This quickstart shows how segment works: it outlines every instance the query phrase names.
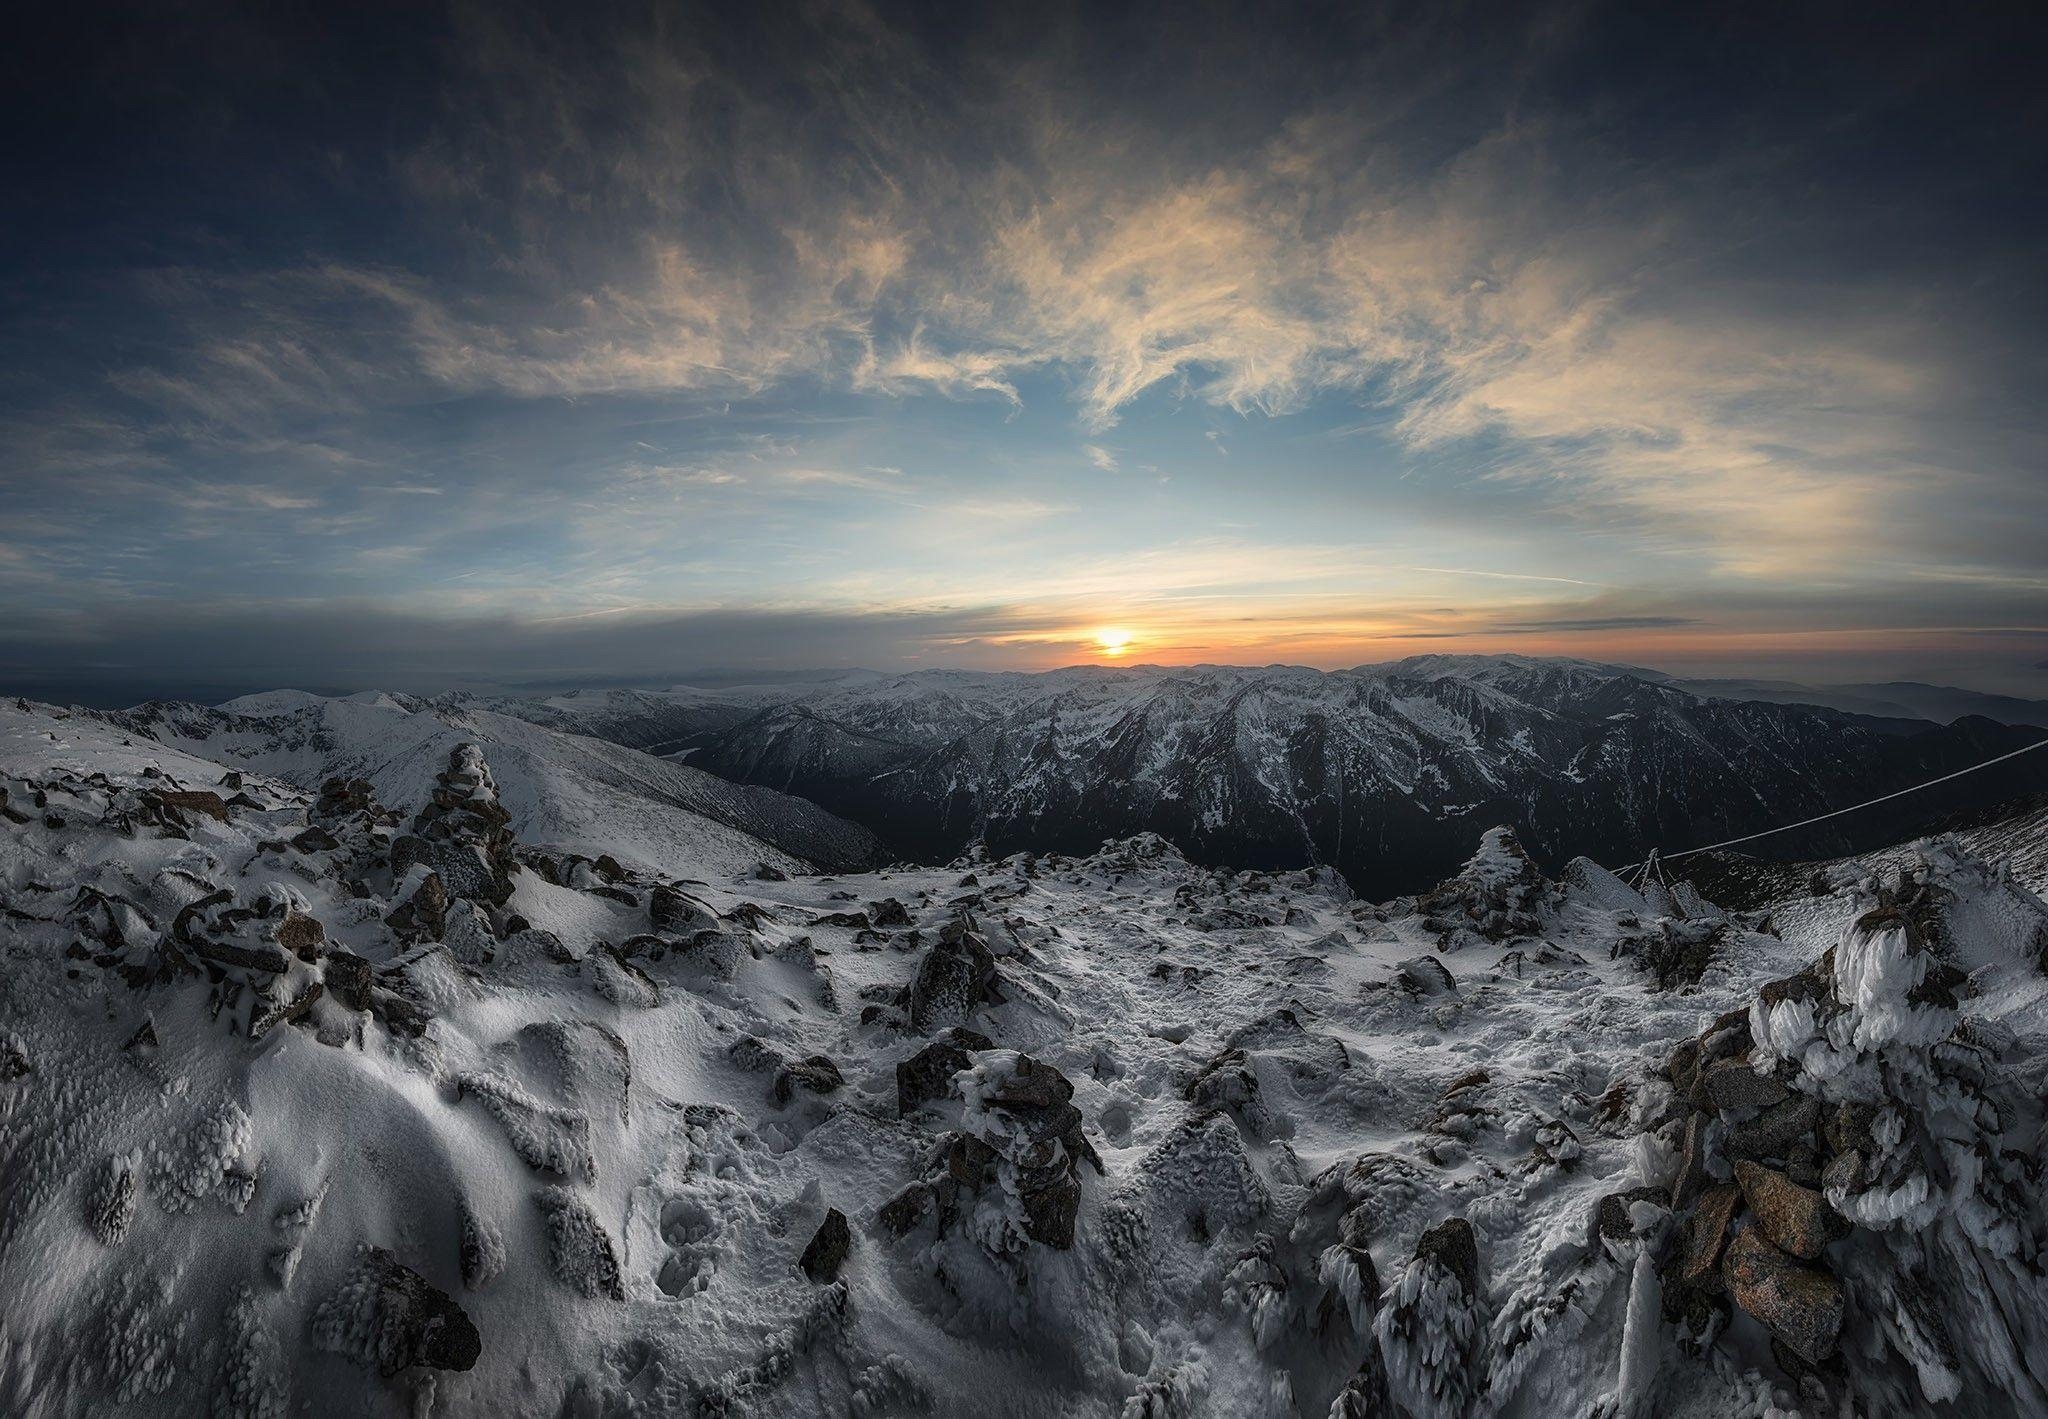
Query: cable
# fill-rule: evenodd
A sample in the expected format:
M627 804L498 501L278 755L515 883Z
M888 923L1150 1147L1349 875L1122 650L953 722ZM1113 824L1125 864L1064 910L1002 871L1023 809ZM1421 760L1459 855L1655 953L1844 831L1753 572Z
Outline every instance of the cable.
M1693 855L1738 845L1814 824L1913 793L1925 788L1949 781L2047 746L2048 738L1942 776L1853 805L1741 837L1661 856L1660 861L1669 862ZM1642 864L1632 863L1618 871L1625 872Z

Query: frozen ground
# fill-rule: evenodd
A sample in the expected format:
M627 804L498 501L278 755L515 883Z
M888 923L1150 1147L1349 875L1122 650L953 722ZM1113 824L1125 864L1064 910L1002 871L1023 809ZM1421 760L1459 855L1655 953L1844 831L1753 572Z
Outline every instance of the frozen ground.
M1233 874L1195 868L1151 837L1092 853L831 877L663 847L629 821L609 858L601 803L551 846L515 829L551 821L541 800L515 804L487 736L440 735L405 782L320 785L259 727L149 738L118 721L0 708L0 1411L10 1415L561 1414L1252 1416L2043 1414L2042 1148L2048 919L2034 888L1943 843L1895 855L1882 881L1850 864L1761 917L1730 918L1682 887L1645 898L1588 863L1546 883L1504 834L1488 835L1467 870L1424 898L1362 904L1331 873ZM300 712L255 704L249 726Z

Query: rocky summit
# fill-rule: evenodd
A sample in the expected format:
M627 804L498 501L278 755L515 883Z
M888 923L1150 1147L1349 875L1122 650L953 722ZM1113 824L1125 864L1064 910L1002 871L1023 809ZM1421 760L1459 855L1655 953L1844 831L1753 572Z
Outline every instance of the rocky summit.
M99 716L25 704L0 710L0 1295L0 1410L10 1414L1083 1415L1240 1417L2039 1415L2048 1411L2042 1176L2048 937L2038 816L1752 879L1739 911L1680 880L1628 884L1584 858L1547 874L1520 833L1479 825L1442 879L1412 894L1368 902L1328 867L1232 871L1195 863L1162 835L870 871L795 850L861 842L822 816L759 799L761 834L615 789L558 732L444 708L265 704ZM406 764L368 754L370 714Z

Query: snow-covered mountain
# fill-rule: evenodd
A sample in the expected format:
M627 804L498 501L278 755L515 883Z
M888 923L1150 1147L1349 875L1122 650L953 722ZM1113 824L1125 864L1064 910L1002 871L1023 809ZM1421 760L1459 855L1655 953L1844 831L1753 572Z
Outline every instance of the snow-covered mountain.
M1505 656L1425 656L1335 673L1288 667L1082 668L1039 674L919 673L729 691L627 692L494 706L602 736L687 750L689 762L726 778L793 792L870 828L904 857L941 861L979 839L992 850L1088 850L1104 836L1156 831L1199 862L1267 868L1333 864L1362 892L1413 891L1452 870L1484 826L1509 822L1540 860L1557 864L1581 853L1614 865L1780 825L1964 767L2039 738L2041 732L1967 718L1950 725L1852 715L1818 706L1700 697L1651 672L1590 662ZM1908 835L1927 815L2048 787L2047 756L1771 844L1772 850L1805 857L1852 851Z
M611 855L652 868L685 861L721 873L764 861L783 869L864 867L882 859L880 846L869 832L788 794L738 784L600 739L540 726L472 704L449 705L378 693L339 698L280 691L244 697L217 707L157 702L102 716L109 725L228 764L282 778L310 792L332 777L366 779L383 802L409 813L425 805L454 745L467 741L481 746L493 765L513 827L527 841Z
M10 1415L910 1415L1532 1419L1539 1416L2041 1415L2048 1326L2041 1177L2048 1023L2041 866L1989 862L1953 838L1808 872L1755 913L1728 914L1683 881L1632 887L1583 859L1547 878L1505 828L1474 835L1467 863L1423 895L1367 904L1328 869L1235 873L1195 866L1158 836L860 876L819 877L647 857L643 818L584 804L576 850L523 838L517 824L557 825L533 746L481 714L466 725L395 706L278 700L211 718L165 707L131 717L0 706L0 1412ZM308 791L300 782L334 754L375 772ZM2037 843L2026 822L1981 828Z

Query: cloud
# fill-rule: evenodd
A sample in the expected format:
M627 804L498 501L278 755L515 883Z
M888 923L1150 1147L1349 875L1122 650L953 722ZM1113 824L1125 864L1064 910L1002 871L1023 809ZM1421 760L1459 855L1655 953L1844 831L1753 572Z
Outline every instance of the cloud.
M1109 473L1118 471L1119 463L1115 455L1099 445L1088 444L1083 446L1083 450L1088 459L1098 470Z
M1703 621L1695 617L1664 615L1637 615L1585 618L1542 619L1498 623L1487 628L1489 632L1497 634L1520 634L1594 632L1625 630L1665 629L1700 625Z

